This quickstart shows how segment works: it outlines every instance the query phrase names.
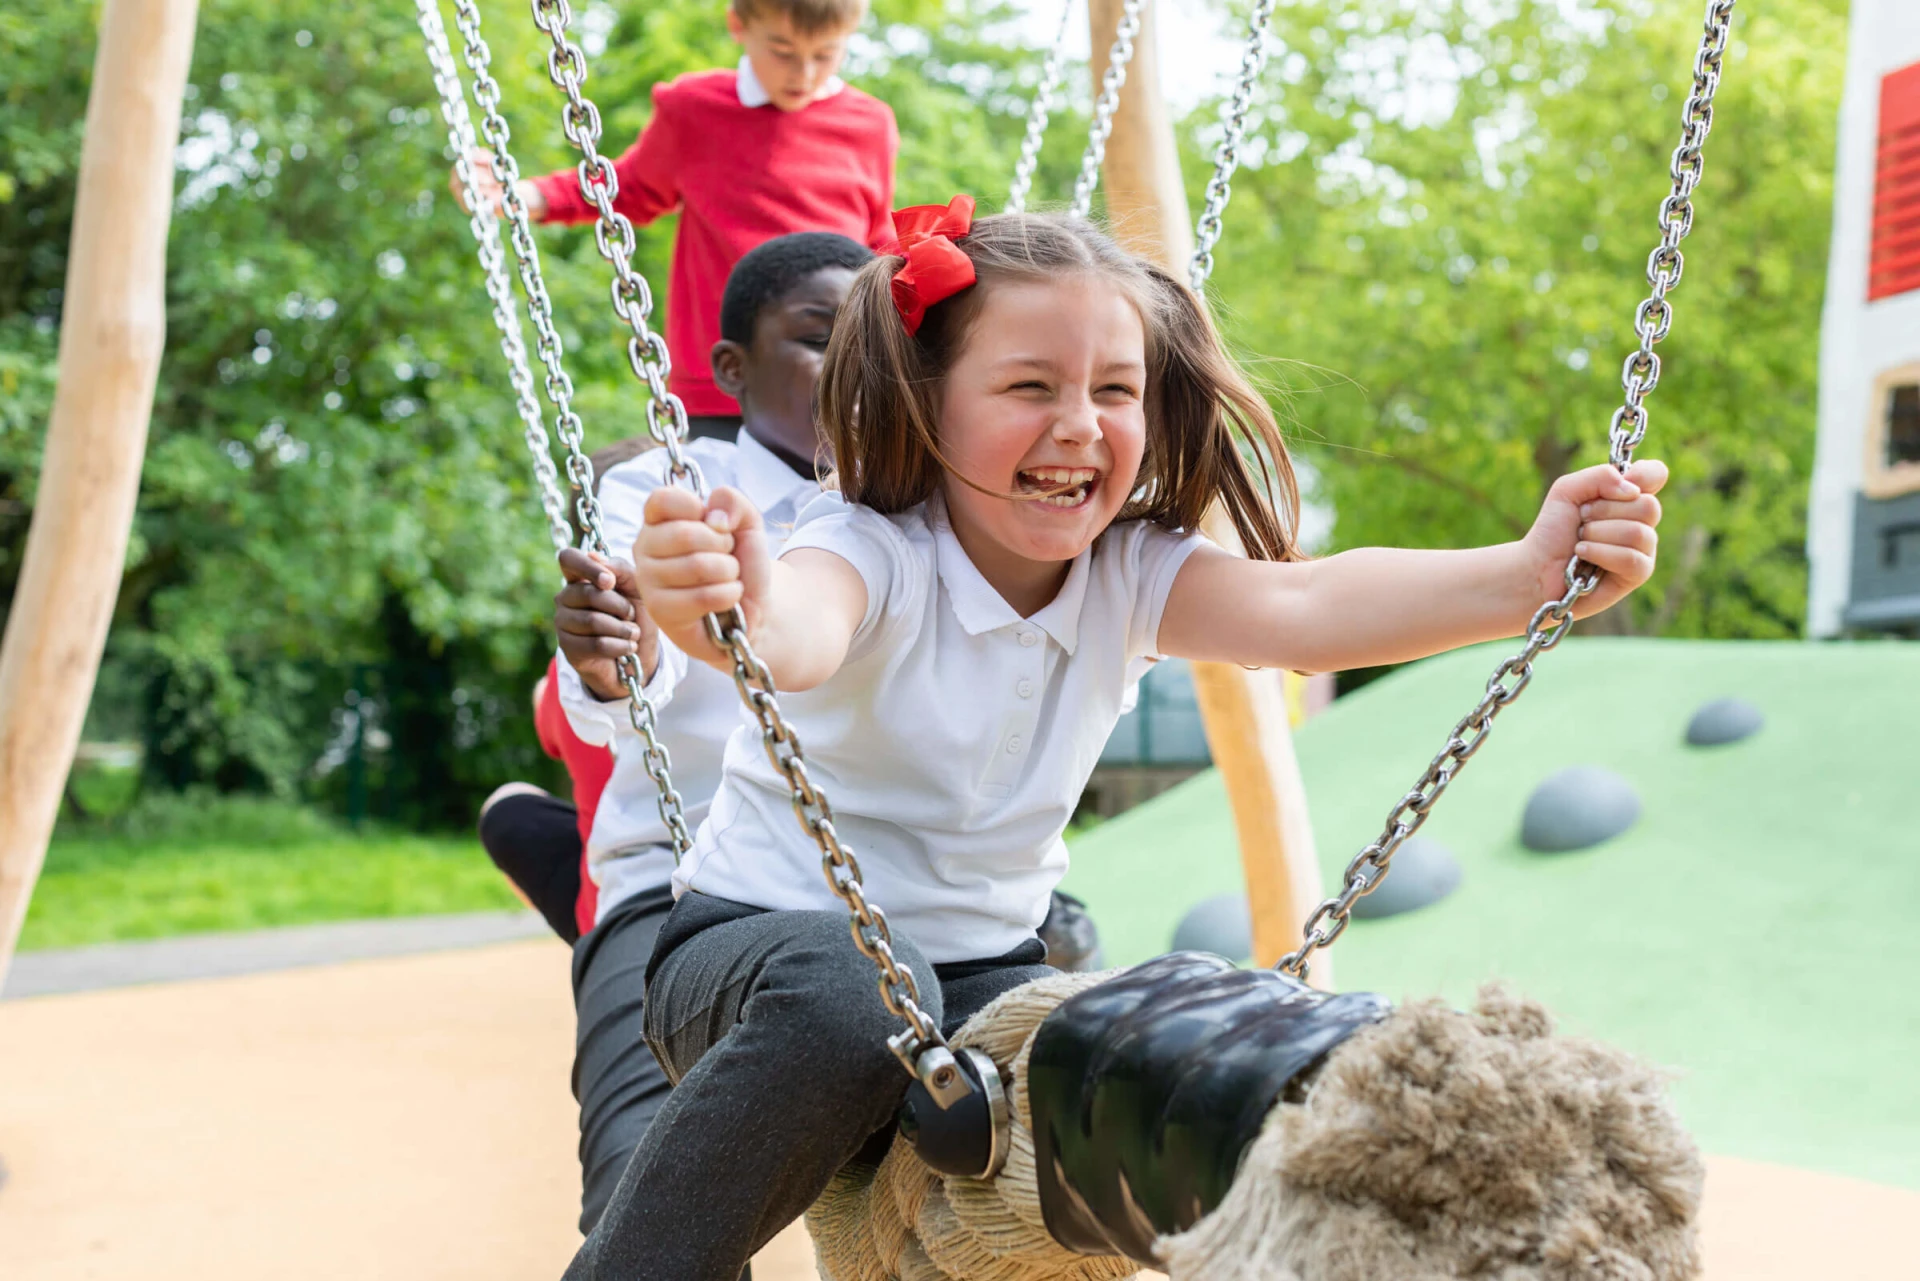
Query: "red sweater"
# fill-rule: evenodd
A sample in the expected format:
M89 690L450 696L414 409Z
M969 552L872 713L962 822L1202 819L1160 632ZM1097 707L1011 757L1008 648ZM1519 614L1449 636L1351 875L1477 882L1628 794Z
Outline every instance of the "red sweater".
M608 748L589 745L573 732L560 701L557 659L551 659L541 697L535 712L535 729L544 752L565 765L572 781L581 846L580 889L575 908L576 922L582 936L594 928L597 905L597 887L588 872L586 849L597 807L613 769L613 754Z
M898 132L891 109L850 86L797 112L740 103L735 69L691 73L653 88L654 114L638 140L615 164L619 185L616 208L639 226L677 209L681 212L667 295L665 332L673 363L670 385L691 415L737 415L739 406L712 383L710 349L719 338L719 311L727 277L739 257L770 238L799 231L833 231L878 249L895 242L890 219ZM582 195L575 171L568 170L536 180L548 207L547 222L589 222L596 212Z

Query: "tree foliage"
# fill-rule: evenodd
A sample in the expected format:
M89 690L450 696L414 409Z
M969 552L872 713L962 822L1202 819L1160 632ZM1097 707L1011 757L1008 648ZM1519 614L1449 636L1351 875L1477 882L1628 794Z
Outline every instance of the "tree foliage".
M1263 355L1334 518L1334 544L1460 545L1511 538L1526 528L1547 484L1564 469L1602 460L1645 273L1700 33L1700 4L1603 0L1298 0L1275 13L1276 52L1249 152L1253 162L1236 181L1216 288L1227 329L1245 350ZM1803 525L1814 438L1817 340L1831 201L1832 144L1844 63L1846 5L1840 0L1787 0L1737 13L1672 329L1643 455L1671 463L1661 574L1613 623L1665 634L1728 637L1796 635L1804 609ZM1189 157L1189 178L1204 179L1206 159Z

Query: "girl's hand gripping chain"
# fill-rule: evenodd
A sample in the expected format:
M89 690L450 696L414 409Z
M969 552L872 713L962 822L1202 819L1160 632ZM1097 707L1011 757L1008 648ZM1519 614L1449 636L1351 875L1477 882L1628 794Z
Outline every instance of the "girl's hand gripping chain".
M690 656L710 664L731 663L713 643L704 624L705 616L741 606L746 617L749 639L758 644L757 629L773 566L760 512L740 491L722 486L704 500L687 490L670 486L655 490L645 503L645 524L634 545L636 576L649 612L666 637Z
M645 525L635 544L636 575L647 609L664 634L691 657L731 674L734 659L714 645L705 627L705 616L741 606L750 642L781 690L797 692L812 688L839 669L868 605L864 581L848 562L829 552L807 547L773 559L760 513L741 492L727 487L717 488L705 502L686 490L666 486L648 496Z
M1624 476L1606 463L1565 475L1553 484L1534 523L1519 545L1538 578L1533 598L1536 602L1560 598L1566 591L1564 572L1569 558L1577 557L1603 572L1598 588L1575 605L1573 617L1584 618L1605 610L1645 583L1654 571L1661 506L1656 496L1670 475L1664 462L1645 460L1632 463Z

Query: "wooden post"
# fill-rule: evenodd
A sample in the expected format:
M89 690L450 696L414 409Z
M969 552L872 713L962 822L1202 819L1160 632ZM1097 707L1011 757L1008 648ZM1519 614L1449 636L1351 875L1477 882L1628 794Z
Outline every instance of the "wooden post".
M122 574L164 336L165 251L173 197L174 155L196 17L196 0L105 0L88 105L58 347L58 381L23 567L0 649L0 983L8 966L44 856L91 694Z
M1157 50L1157 14L1152 0L1142 0L1140 29L1114 118L1101 175L1109 230L1127 249L1154 260L1185 282L1194 245L1192 227L1172 124L1161 92ZM1089 0L1092 82L1097 94L1105 74L1122 7L1121 0Z
M1269 966L1298 945L1305 916L1321 898L1320 878L1305 794L1291 740L1282 673L1203 663L1194 665L1195 683L1211 755L1224 780L1234 817L1252 915L1255 962ZM1153 4L1145 0L1141 27L1106 153L1103 176L1109 226L1121 244L1157 261L1184 282L1193 248L1192 227L1172 124L1160 89ZM1119 19L1122 0L1089 0L1093 82L1100 85ZM1232 526L1215 510L1205 532L1228 549L1242 551ZM1322 986L1331 984L1332 966L1323 952L1314 959L1313 980Z

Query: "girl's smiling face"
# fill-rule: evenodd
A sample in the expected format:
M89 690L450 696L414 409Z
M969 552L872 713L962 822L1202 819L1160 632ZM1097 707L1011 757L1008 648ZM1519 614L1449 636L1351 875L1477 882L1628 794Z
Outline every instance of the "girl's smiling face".
M950 469L941 483L955 534L983 576L1019 611L1029 615L1053 598L1069 562L1092 543L1115 518L1134 489L1144 452L1145 330L1140 316L1128 294L1098 275L1078 274L1051 279L998 282L987 289L963 347L943 380L938 441Z

